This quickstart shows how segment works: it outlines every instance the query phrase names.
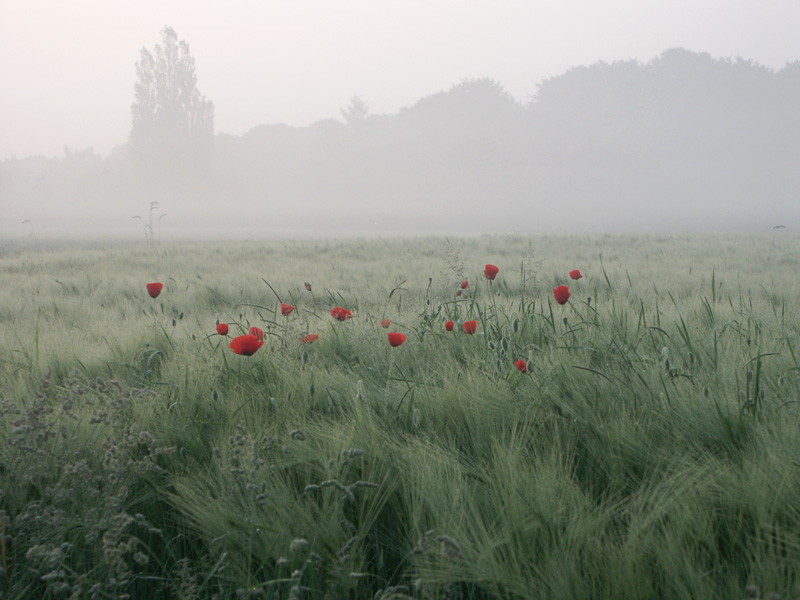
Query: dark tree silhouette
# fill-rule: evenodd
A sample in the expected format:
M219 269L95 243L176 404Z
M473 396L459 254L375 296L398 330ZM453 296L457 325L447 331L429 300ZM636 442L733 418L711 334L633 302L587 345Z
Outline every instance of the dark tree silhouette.
M194 59L186 42L178 39L176 32L169 26L162 30L162 44L156 44L152 52L142 47L136 67L137 80L134 86L135 100L132 106L132 125L130 135L130 148L136 164L148 172L197 172L206 168L209 163L214 132L214 105L198 92Z

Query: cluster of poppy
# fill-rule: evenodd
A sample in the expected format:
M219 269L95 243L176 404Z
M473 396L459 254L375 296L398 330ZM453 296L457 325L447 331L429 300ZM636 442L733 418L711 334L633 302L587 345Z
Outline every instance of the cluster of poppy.
M566 285L558 285L553 291L554 298L558 304L563 305L567 302L571 294L571 293ZM568 273L572 280L578 280L583 277L580 271L576 269Z
M477 321L473 320L463 322L462 327L463 331L468 334L471 335L475 333L477 329ZM453 331L455 324L453 320L447 320L444 325L445 330L449 332Z
M352 314L350 310L340 307L335 307L331 309L330 313L333 318L339 321L344 321L352 318Z
M232 339L229 346L234 353L247 356L251 356L263 345L264 335L264 331L256 326L251 327L246 335L242 335ZM330 310L332 317L339 321L344 321L352 318L352 313L347 309L336 307ZM309 334L300 338L300 342L304 344L311 344L319 339L319 334ZM288 316L294 311L296 307L285 303L281 303L281 315ZM224 336L228 334L229 330L228 324L224 323L220 323L215 327L218 334ZM387 320L383 320L381 325L387 328L391 322ZM395 345L400 345L405 339L405 335L399 343L393 343L390 338L390 344ZM310 289L310 284L306 286Z
M264 331L254 326L249 329L248 334L239 336L230 341L229 346L234 353L246 356L252 356L264 343ZM558 304L562 305L566 303L571 295L567 286L560 285L553 289L554 298ZM340 322L353 318L350 310L340 307L333 307L330 312L332 317ZM397 347L403 344L407 338L404 334L397 332L388 332L387 336L390 346ZM154 299L159 296L164 284L156 282L146 284L148 294ZM499 268L491 264L485 264L484 275L490 281L494 280L499 272ZM469 320L462 324L463 331L471 336L477 331L477 321ZM296 307L282 302L280 308L282 316L290 316ZM217 323L216 328L217 335L226 336L230 330L227 323ZM319 339L318 334L309 334L300 338L301 343L309 344ZM521 359L514 362L519 371L523 373L527 372L527 363ZM578 269L569 272L570 279L577 280L583 277ZM448 320L444 326L446 331L452 332L455 324L452 320ZM460 285L459 296L461 291L467 289L469 285L468 280L463 280ZM380 323L383 328L389 328L391 324L390 319L383 319ZM310 292L312 286L306 281L303 286Z

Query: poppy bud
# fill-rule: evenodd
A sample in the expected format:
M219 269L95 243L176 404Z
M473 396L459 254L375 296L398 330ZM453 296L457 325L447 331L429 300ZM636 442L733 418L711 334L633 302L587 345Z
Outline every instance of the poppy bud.
M518 319L516 317L512 323L512 329L514 333L518 332L520 323Z
M215 401L217 401L219 396L218 393L219 392L215 389L213 390L212 391L212 399Z

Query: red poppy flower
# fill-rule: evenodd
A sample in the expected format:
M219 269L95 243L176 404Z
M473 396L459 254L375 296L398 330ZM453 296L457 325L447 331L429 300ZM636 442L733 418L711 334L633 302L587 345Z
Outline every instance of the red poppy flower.
M499 271L499 269L496 265L486 264L485 266L484 273L485 277L490 280L494 280Z
M448 320L445 324L444 326L447 332L453 331L454 326L454 322L452 320Z
M316 334L308 334L308 335L301 337L300 340L303 344L308 344L312 343L317 340L318 340L319 336Z
M220 335L224 336L228 334L229 328L228 324L224 323L220 323L216 325L216 332Z
M157 298L160 294L163 287L162 283L155 282L146 284L146 286L148 293L153 299Z
M525 360L521 359L518 360L514 362L514 364L521 373L526 373L527 369L527 365Z
M242 335L235 338L229 343L229 346L233 352L240 355L249 356L253 355L264 343L264 342L254 335L248 335Z
M390 324L391 326L391 321L388 319L382 319L380 323L383 329L384 328L389 328Z
M263 340L264 338L264 331L254 326L249 329L248 334L255 337L259 340Z
M310 283L308 282L304 282L305 289L310 292L312 291L312 288Z
M401 346L406 339L407 339L405 335L401 333L397 332L388 332L387 336L390 346L395 347Z
M460 297L462 294L462 290L458 289L460 290L457 290L455 294L457 296L455 297Z
M344 308L338 307L333 307L330 312L333 318L339 321L344 321L352 318L352 314L350 310Z
M576 269L569 272L569 275L573 280L577 280L583 277L580 271Z
M553 294L555 299L558 304L562 305L566 303L571 295L567 286L564 285L560 285L553 289Z
M292 313L295 308L295 306L289 305L285 303L281 303L281 314L284 316L288 316Z
M469 284L468 280L465 280L461 282L460 286L462 290L468 288Z
M477 329L477 323L474 319L469 321L465 321L462 326L464 332L471 335L474 334Z

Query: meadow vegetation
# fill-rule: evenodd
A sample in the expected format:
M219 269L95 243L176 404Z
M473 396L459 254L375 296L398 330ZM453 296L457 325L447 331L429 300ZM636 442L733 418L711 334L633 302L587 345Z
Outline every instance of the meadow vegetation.
M800 237L780 231L762 236L563 236L151 243L5 243L0 250L0 527L0 596L11 598L166 598L601 599L800 597ZM250 357L233 354L227 344L253 326L265 330L265 344ZM563 283L572 293L566 305L556 304L552 290ZM329 312L336 305L351 310L354 318L339 322ZM501 269L492 283L482 276L486 262ZM391 330L408 336L398 348L386 342ZM144 287L155 280L165 285L155 300ZM478 321L474 336L460 329L466 320ZM281 301L297 307L288 317L280 314ZM230 324L227 337L215 333L217 322ZM299 338L313 332L320 339L304 345Z

